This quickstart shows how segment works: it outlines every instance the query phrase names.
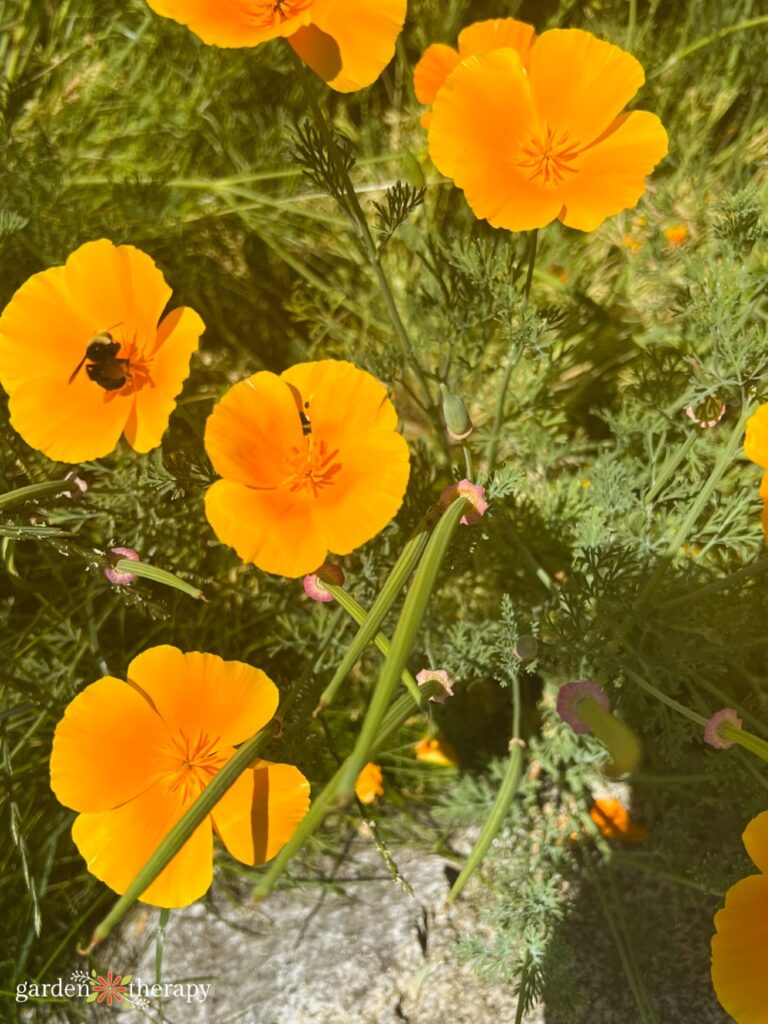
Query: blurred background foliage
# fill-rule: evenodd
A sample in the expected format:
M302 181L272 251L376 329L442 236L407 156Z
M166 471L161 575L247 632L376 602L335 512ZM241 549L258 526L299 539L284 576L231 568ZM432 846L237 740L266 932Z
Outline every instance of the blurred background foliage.
M443 666L460 682L459 695L434 717L459 754L460 769L442 773L412 760L410 745L425 729L416 719L383 762L388 793L381 812L388 838L445 850L484 820L498 784L511 723L510 677L521 672L529 753L521 795L471 897L483 926L465 951L482 973L519 987L525 1004L545 996L548 1022L597 1020L585 959L615 998L615 1020L672 1021L691 1004L715 1014L707 976L711 916L728 884L748 871L739 836L749 818L767 805L768 774L738 750L722 755L704 747L694 727L644 691L638 677L707 716L725 704L739 708L746 725L767 736L766 658L768 598L756 468L741 457L742 410L763 394L768 354L766 291L767 26L758 0L637 0L412 0L395 61L374 87L349 97L317 91L356 153L354 177L372 224L396 181L426 186L425 200L385 242L382 257L433 401L424 403L394 338L379 291L338 206L304 173L295 151L306 104L286 50L278 42L250 51L217 51L134 0L110 12L94 0L0 0L0 304L26 279L97 236L137 245L154 256L180 303L197 308L208 328L162 449L143 458L123 446L110 458L78 467L88 493L0 513L0 738L2 742L2 988L62 971L112 895L87 875L68 834L72 817L49 793L47 764L53 727L76 692L106 672L123 677L129 658L154 643L169 642L259 664L284 688L298 682L302 697L269 757L296 761L318 788L352 741L380 662L374 651L361 662L323 726L308 717L353 631L339 611L307 602L298 583L264 576L216 542L202 514L202 494L214 477L201 445L204 419L227 386L261 367L279 371L301 358L347 357L389 382L412 450L412 483L398 522L344 563L350 589L368 606L413 525L460 469L460 450L448 450L435 408L439 383L464 396L477 427L468 444L481 470L491 462L492 511L475 529L459 531L411 667ZM526 241L473 220L462 198L429 164L410 69L430 41L453 42L463 24L506 14L546 27L583 27L638 54L648 76L637 105L659 112L670 134L670 151L640 204L589 236L554 225L541 232L531 302L520 302ZM599 775L600 751L563 728L553 714L555 683L584 676L599 679L645 744L645 763L632 781L635 815L650 828L642 848L628 852L584 836L584 818ZM203 588L208 604L143 581L118 591L103 578L104 550L124 544ZM65 474L13 434L2 398L0 468L4 491ZM335 815L318 844L333 850L355 817ZM538 657L523 664L514 654L521 636L537 639ZM703 420L725 404L717 427L704 431L685 413L688 406ZM244 870L221 858L221 881ZM664 232L684 226L682 244Z

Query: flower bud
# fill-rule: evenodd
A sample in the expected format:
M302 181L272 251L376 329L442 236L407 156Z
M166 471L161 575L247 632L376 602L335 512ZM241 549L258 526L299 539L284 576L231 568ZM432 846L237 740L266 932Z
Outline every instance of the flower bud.
M443 689L429 698L430 701L441 704L444 704L449 697L453 696L453 689L454 683L445 670L423 669L416 676L416 682L421 687L432 681L439 682Z
M139 561L141 556L133 549L126 547L116 547L110 549L106 555L109 564L104 570L104 574L109 581L114 585L119 586L125 586L134 582L136 578L136 574L125 571L118 571L115 567L118 561L125 559L132 561Z
M578 733L591 733L599 739L611 754L611 763L604 768L610 776L622 775L632 771L638 766L641 756L641 745L637 736L620 720L611 713L608 695L598 684L591 680L582 680L563 684L558 694L557 709L560 716Z
M734 708L723 708L712 716L706 724L704 732L704 741L716 749L724 750L732 747L735 741L733 737L728 735L734 729L742 729L742 721Z
M468 438L474 428L463 401L460 397L449 392L443 383L440 387L442 396L441 405L443 417L449 437L453 442L460 442Z
M312 599L324 603L331 603L334 599L333 595L323 586L324 581L336 586L343 586L345 577L341 567L334 563L326 562L315 572L304 577L303 584L306 594Z

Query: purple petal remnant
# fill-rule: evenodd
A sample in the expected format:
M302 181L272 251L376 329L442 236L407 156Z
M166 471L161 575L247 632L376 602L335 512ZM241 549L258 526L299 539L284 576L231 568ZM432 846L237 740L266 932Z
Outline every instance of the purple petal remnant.
M474 508L461 517L460 523L466 525L473 525L478 523L489 507L485 497L485 487L473 484L466 478L446 488L442 493L439 502L441 509L445 510L458 498L466 498Z
M126 547L116 547L110 549L107 553L107 558L110 563L104 570L104 574L111 584L118 586L124 586L133 583L136 578L136 574L129 572L118 571L114 566L120 559L127 559L133 561L139 561L141 556L133 549Z
M740 729L742 725L742 721L734 708L723 708L712 716L707 723L704 730L704 741L713 747L721 750L728 749L733 746L733 742L724 737L721 727L726 723Z
M343 586L345 577L341 567L334 563L326 562L315 572L304 577L303 584L306 594L312 599L324 603L331 603L334 599L333 595L323 586L324 581L336 586Z
M419 686L423 686L432 681L438 681L443 688L442 692L435 694L429 698L432 702L444 704L449 697L453 696L453 689L454 683L445 670L439 669L423 669L416 675L416 681Z
M560 716L576 733L585 734L591 732L590 727L579 717L577 709L579 701L586 699L591 699L597 702L606 711L610 710L610 702L607 694L597 683L591 680L581 680L565 683L560 687L557 699L557 711Z

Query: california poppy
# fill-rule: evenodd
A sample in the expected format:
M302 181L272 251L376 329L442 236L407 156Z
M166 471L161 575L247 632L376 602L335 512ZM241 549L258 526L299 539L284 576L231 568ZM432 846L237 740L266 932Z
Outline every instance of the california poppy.
M52 790L64 805L80 812L73 825L72 836L91 873L122 894L158 845L224 764L235 754L234 746L257 732L272 719L278 707L278 690L260 669L205 653L184 653L172 646L158 646L141 653L128 665L128 683L108 676L86 687L69 705L55 732L50 766ZM164 907L184 906L203 896L212 881L213 830L235 858L247 864L260 864L272 858L290 837L309 806L309 783L292 765L257 761L237 779L185 845L141 896L143 902Z
M192 308L177 308L160 320L172 293L150 256L131 246L116 246L104 239L80 246L64 264L31 276L15 293L0 318L0 381L10 397L11 424L29 445L58 461L77 462L102 457L114 449L122 433L135 450L143 453L159 445L205 325Z
M645 177L668 151L668 137L658 117L645 111L621 112L644 82L644 71L634 56L581 30L549 30L537 38L532 27L514 19L500 19L473 24L460 34L458 52L442 44L429 47L414 71L416 98L434 105L427 119L430 154L437 168L463 190L474 214L495 226L517 231L542 227L555 219L586 232L596 229L606 217L635 205L645 190Z
M422 738L414 745L413 750L416 758L421 762L442 767L456 767L458 763L458 757L455 750L448 740L441 736L435 736Z
M345 555L378 534L400 508L409 476L408 446L396 429L397 415L382 383L345 360L325 360L295 365L280 375L262 371L232 387L213 410L205 429L205 447L216 471L224 478L208 489L205 504L207 518L220 540L234 548L240 557L267 572L295 578L312 572L325 561L328 550Z
M361 771L355 783L355 794L362 803L367 805L375 802L384 792L382 770L378 764L370 762Z
M647 834L647 829L633 820L623 802L616 798L605 797L595 799L594 803L589 812L591 819L605 838L621 841L632 844L642 843Z
M762 523L764 532L768 541L768 402L760 405L752 416L747 420L744 447L744 451L747 457L765 470L760 485L759 494L763 501Z
M205 42L222 47L250 47L284 36L304 62L334 89L341 92L351 92L371 84L382 72L393 56L396 41L405 20L407 0L262 0L146 0L154 11L187 26Z
M748 854L760 873L751 875L735 883L726 893L725 906L714 917L716 932L712 939L712 978L715 991L722 1006L739 1024L766 1024L768 1015L768 972L765 965L768 960L768 811L760 814L749 823L743 835L743 841Z

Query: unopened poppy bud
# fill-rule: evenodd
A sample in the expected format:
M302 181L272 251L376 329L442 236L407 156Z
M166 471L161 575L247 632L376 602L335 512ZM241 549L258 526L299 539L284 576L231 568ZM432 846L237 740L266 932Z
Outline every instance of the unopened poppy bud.
M443 417L449 437L453 442L460 442L468 438L474 428L462 398L448 391L443 383L440 387L442 396L441 405Z
M334 563L326 562L314 573L305 576L303 582L304 590L311 599L325 603L333 602L334 596L323 586L324 582L337 586L344 586L345 576L340 566Z
M715 748L722 750L728 749L733 746L735 739L728 735L736 729L741 730L742 721L734 708L723 708L712 716L706 724L704 731L704 741Z
M532 635L523 635L517 638L514 650L515 656L522 662L530 661L537 657L538 651L538 642L536 637Z
M109 581L114 585L119 586L125 586L134 582L136 578L136 574L125 571L118 571L115 567L118 562L123 559L134 561L139 561L141 556L133 549L126 547L116 547L110 549L106 555L109 564L104 570L104 574Z
M442 686L442 690L431 696L429 700L436 703L444 704L449 697L453 696L453 689L454 683L445 670L423 669L416 676L416 681L420 687L425 685L431 681L437 682Z
M640 762L641 748L639 739L626 725L611 713L609 698L603 689L592 680L582 680L564 684L558 693L557 708L560 717L578 733L592 733L603 743L611 755L611 762L606 768L607 773L614 776L625 774L634 770Z
M480 485L472 484L467 478L446 488L441 494L439 502L441 509L445 510L458 498L466 498L474 507L464 515L459 522L465 525L472 525L477 524L489 507L485 497L485 488Z

